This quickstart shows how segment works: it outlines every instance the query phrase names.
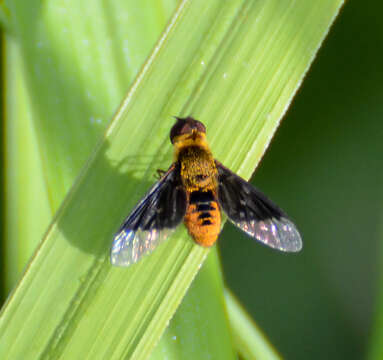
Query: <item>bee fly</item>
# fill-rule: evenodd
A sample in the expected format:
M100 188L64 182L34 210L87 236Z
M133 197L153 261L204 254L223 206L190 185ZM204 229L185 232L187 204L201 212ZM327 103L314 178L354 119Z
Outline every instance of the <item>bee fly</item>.
M142 256L152 251L183 221L189 233L196 243L205 247L211 247L216 241L220 232L221 218L221 211L225 212L231 222L252 237L268 246L282 251L291 252L299 251L302 247L301 237L295 226L280 209L258 190L214 159L206 140L206 127L199 121L187 116L187 118L178 118L170 133L170 139L174 147L174 162L147 194L136 206L123 223L114 238L111 253L111 264L119 266L127 266L138 261Z

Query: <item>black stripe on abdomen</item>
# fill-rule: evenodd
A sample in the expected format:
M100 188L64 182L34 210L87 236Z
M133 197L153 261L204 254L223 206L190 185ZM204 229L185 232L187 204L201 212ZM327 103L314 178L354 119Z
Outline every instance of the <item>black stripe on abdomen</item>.
M189 201L191 205L192 204L211 203L209 202L215 201L215 199L212 191L208 190L210 191L195 191L191 192Z
M190 194L190 198L189 200L190 204L195 204L196 208L195 212L199 213L198 218L201 222L200 224L203 226L212 224L212 216L211 211L217 210L213 207L211 203L216 201L212 191L194 191Z

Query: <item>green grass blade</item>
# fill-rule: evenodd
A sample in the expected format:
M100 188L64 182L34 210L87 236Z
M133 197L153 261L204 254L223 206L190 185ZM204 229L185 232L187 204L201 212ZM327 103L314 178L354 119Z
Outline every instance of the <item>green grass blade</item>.
M233 345L231 337L231 331L227 331L229 328L228 320L226 316L226 308L223 296L223 288L222 277L219 270L219 261L216 252L211 252L199 273L189 289L186 295L166 330L160 342L156 347L150 357L151 360L162 359L236 359L236 350Z
M235 345L238 352L243 358L248 360L252 359L275 360L281 359L280 357L266 339L264 335L245 311L237 300L229 290L225 290L225 296L229 318L232 330Z
M93 132L88 131L87 111L99 111L99 104L103 104L109 88L104 83L115 79L107 80L104 76L96 78L101 91L93 94L98 100L95 107L83 99L75 98L72 90L62 86L63 80L54 70L69 67L76 71L78 85L86 88L93 86L94 73L105 74L105 66L109 69L106 75L113 74L123 66L126 83L138 69L139 61L143 61L155 34L174 6L174 2L158 2L155 9L145 6L145 2L119 1L120 6L116 8L117 3L109 2L107 7L101 8L98 1L88 5L85 13L91 13L95 15L85 20L79 16L80 4L45 4L40 13L44 13L43 25L36 32L34 24L39 13L33 3L13 3L11 7L16 19L12 34L18 33L18 41L13 37L8 37L6 42L8 59L6 63L7 85L7 190L7 226L5 263L6 267L6 293L15 282L52 215L49 211L44 215L43 206L47 193L54 194L53 198L61 198L66 188L56 186L57 172L47 176L49 169L42 171L38 168L41 162L59 162L61 174L66 173L69 180L75 169L68 159L76 158L78 163L84 158L83 144L72 144L70 132L64 134L54 131L55 122L62 123L63 119L62 114L73 108L81 101L83 105L78 107L78 111L71 113L71 128L89 147L94 143L96 132L102 130L100 123L101 118L94 118L91 123L94 127ZM203 302L199 305L199 316L204 319L216 309L221 309L221 320L225 317L221 307L217 306L217 297L206 299L196 294ZM116 51L110 55L109 46L108 22L113 22L113 39L116 44L122 44L123 51ZM177 332L189 335L191 332L188 321L177 326ZM219 331L211 331L219 340L228 336L228 326ZM32 71L46 66L46 57L55 59L44 72L37 75ZM135 14L129 20L123 15L124 23L113 21L115 14ZM56 112L52 112L50 107L45 105L55 97L62 99L56 105ZM40 116L35 115L34 107L30 106L30 97L42 108ZM59 38L59 34L63 32L63 26L67 37L58 41L46 40ZM72 47L72 51L67 57L62 54L62 49ZM181 309L177 317L190 320L191 315L183 314ZM218 350L230 357L230 351L220 345ZM200 275L202 284L209 282L210 276ZM186 335L181 336L185 352L190 352L185 341ZM205 351L202 345L195 346L195 339L189 339L195 348ZM47 132L49 136L48 142L39 134ZM169 347L165 335L163 350ZM199 328L197 318L193 319L195 327ZM44 150L44 157L40 156L39 148ZM29 17L32 9L37 17ZM101 10L105 10L106 15L96 12ZM41 74L47 81L41 83ZM77 63L73 64L73 58L79 59ZM109 106L109 112L114 111L113 106ZM27 169L28 177L22 176ZM50 199L52 206L58 205ZM21 106L24 98L26 106ZM217 323L218 317L217 313L214 319ZM209 336L209 344L214 343ZM208 350L214 353L211 345ZM97 23L97 32L93 30ZM93 61L89 65L89 56ZM100 22L101 18L109 21ZM29 46L32 42L37 46ZM126 59L126 51L130 55ZM84 48L84 38L87 44ZM136 38L132 34L139 34ZM40 146L36 146L39 139ZM228 340L227 347L231 346ZM205 333L209 330L205 327Z
M139 1L112 0L107 5L101 0L85 3L76 1L40 3L34 0L28 2L17 0L2 4L1 8L8 17L5 44L6 127L6 200L5 274L6 294L15 283L65 195L105 129L105 125L109 120L165 26L175 5L175 1Z
M2 255L5 269L3 277L7 294L17 281L24 266L35 248L37 240L41 239L52 217L52 211L49 206L38 149L37 141L33 126L30 110L30 105L24 77L21 72L14 70L21 68L20 50L14 39L8 39L5 45L5 80L8 85L5 100L6 116L7 120L5 126L6 138L5 150L6 154L5 165L5 236L4 251Z
M70 11L60 1L43 4L37 0L30 1L26 4L24 0L16 0L8 3L12 20L10 34L17 36L24 63L24 69L30 92L31 108L47 184L51 209L57 209L100 137L115 110L154 44L163 28L168 14L161 14L161 21L156 14L157 10L150 6L151 2L145 0L135 7L133 1L113 0L106 5L104 1L98 0L91 3L80 1L70 1ZM148 10L142 15L142 8Z
M3 311L0 323L0 358L18 359L28 352L32 358L146 358L160 337L204 259L208 251L193 244L182 228L149 257L128 269L110 268L107 255L110 240L122 217L145 192L152 181L151 175L164 160L171 161L171 151L167 133L173 121L171 115L193 115L205 122L212 147L218 159L247 178L252 173L293 96L342 2L329 0L312 4L304 0L293 2L269 1L240 1L224 2L183 1L168 29L136 81L101 143L63 205L16 291Z

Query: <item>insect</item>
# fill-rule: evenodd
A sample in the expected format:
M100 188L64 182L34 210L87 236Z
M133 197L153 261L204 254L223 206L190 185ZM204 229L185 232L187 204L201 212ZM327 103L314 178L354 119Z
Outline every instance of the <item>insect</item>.
M253 238L270 247L287 252L296 252L302 248L301 237L294 224L288 218L285 213L257 189L214 159L206 139L206 127L199 121L187 116L187 118L178 118L170 133L170 139L174 147L174 162L137 205L123 223L114 238L111 250L111 264L118 266L127 266L138 261L142 256L152 251L183 221L189 233L196 243L205 247L211 247L216 241L220 231L222 210L226 214L231 222Z

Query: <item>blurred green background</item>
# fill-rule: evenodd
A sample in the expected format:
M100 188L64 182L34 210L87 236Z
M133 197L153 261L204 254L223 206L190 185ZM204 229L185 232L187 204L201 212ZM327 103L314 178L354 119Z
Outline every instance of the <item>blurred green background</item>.
M378 304L379 263L382 257L380 242L383 230L382 221L383 95L383 36L381 20L378 15L383 9L380 1L349 1L345 5L329 34L253 178L253 183L284 209L296 223L302 234L304 242L304 251L297 255L280 254L253 242L228 223L220 240L220 249L227 284L239 298L281 354L287 359L360 359L366 357L369 349L375 310Z

